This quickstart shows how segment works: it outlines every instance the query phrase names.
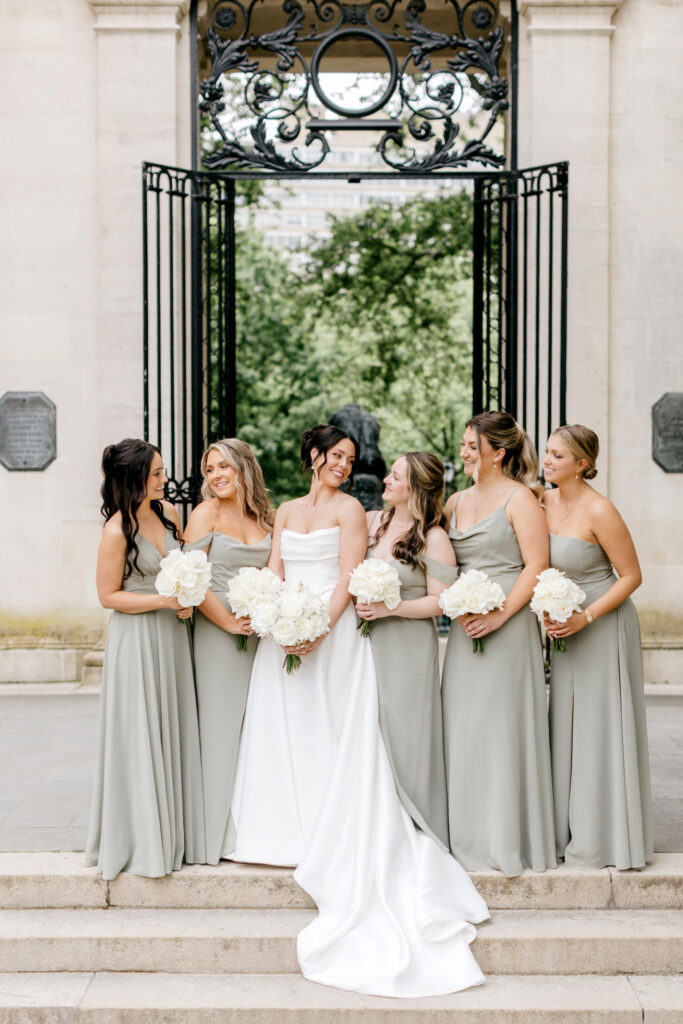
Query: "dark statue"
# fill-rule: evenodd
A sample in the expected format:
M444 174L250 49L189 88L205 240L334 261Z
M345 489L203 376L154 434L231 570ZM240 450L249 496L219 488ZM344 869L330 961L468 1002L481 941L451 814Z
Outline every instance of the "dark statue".
M352 435L358 440L360 447L360 457L355 467L353 485L344 488L361 502L366 511L382 509L383 478L386 474L386 465L379 448L380 425L377 419L356 403L348 403L329 417L329 423Z

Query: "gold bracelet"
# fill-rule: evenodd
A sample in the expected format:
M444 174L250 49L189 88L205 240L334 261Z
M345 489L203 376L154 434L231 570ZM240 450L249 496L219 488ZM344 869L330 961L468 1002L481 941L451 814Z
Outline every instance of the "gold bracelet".
M591 624L593 621L593 617L589 609L587 608L584 609L587 621L587 624Z

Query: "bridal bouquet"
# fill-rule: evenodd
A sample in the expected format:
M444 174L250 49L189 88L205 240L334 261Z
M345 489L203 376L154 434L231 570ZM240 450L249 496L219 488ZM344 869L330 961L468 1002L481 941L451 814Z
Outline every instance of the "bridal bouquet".
M349 587L349 592L363 603L383 602L390 611L395 609L400 602L400 579L396 568L384 560L376 558L368 558L361 563L351 572ZM358 625L362 637L370 636L372 625L370 621L361 619Z
M185 552L175 547L160 563L160 571L155 580L155 589L162 595L168 597L176 597L181 607L195 607L203 602L210 584L212 569L204 550L193 550Z
M489 579L487 574L479 570L471 569L462 574L451 586L442 592L439 598L439 605L447 616L452 620L464 614L484 614L503 607L505 600L505 593L499 584ZM483 652L483 639L473 637L473 652Z
M538 616L539 620L543 625L544 613L548 614L550 618L558 622L566 622L573 612L581 610L581 602L585 600L586 595L575 582L562 571L555 568L548 568L536 577L539 582L535 586L530 604L531 610ZM561 652L566 651L565 639L555 637L552 641L552 650Z
M259 569L255 567L243 567L229 582L226 594L233 612L237 618L248 617L252 618L255 614L258 607L265 604L272 604L279 596L282 585L281 579L268 568ZM248 638L244 635L238 635L238 650L246 650Z
M254 609L251 616L252 626L261 637L270 637L282 647L294 647L317 639L328 631L330 623L328 603L300 582L294 583L280 582L279 593L271 599L263 602ZM289 675L301 666L301 657L295 654L287 654L284 664Z

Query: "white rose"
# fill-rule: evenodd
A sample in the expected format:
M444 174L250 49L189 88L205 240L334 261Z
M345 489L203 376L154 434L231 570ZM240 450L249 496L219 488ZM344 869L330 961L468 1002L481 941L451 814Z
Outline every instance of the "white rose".
M297 633L295 624L292 620L284 618L279 618L272 627L272 637L281 647L292 646L296 646L298 642Z
M251 614L251 624L255 631L261 636L266 636L270 633L275 622L278 620L279 612L277 605L273 602L264 602L256 607Z

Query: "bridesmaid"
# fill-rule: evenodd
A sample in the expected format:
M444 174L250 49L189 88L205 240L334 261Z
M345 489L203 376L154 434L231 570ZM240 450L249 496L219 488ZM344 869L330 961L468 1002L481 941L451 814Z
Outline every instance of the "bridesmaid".
M527 867L540 871L556 866L550 762L543 656L537 622L528 606L538 573L549 566L548 531L538 499L542 490L537 480L537 456L530 438L509 413L498 411L478 414L467 423L460 452L466 475L475 480L474 486L450 497L446 507L452 541L460 573L473 568L486 572L507 593L504 608L484 615L465 615L452 625L445 656L442 691L451 848L455 857L469 870L499 869L511 878ZM472 639L483 638L483 652L473 653Z
M564 571L587 593L583 608L563 624L546 619L548 635L565 638L567 651L553 654L551 671L550 720L557 845L558 857L574 868L641 868L653 857L648 750L639 623L635 608L629 597L641 583L641 572L630 533L614 506L587 483L597 475L598 436L586 426L560 426L548 439L544 461L546 480L557 487L544 495L553 566Z
M99 743L85 862L110 880L123 870L153 878L180 869L182 861L201 864L205 859L200 752L191 652L187 628L177 620L188 617L193 609L180 609L176 599L157 594L154 584L163 555L180 544L179 522L173 505L162 500L166 478L159 449L143 440L126 439L103 450L102 511L105 521L97 562L97 589L101 604L112 611L105 650L100 711Z
M380 727L400 798L414 822L448 852L449 842L438 646L434 617L440 614L438 596L456 578L455 559L443 522L444 465L437 457L425 452L409 452L395 462L385 480L383 497L389 506L382 512L368 512L369 556L392 562L400 575L402 600L396 609L389 611L384 603L357 604L358 615L373 622L371 641L378 685Z
M202 757L207 863L218 864L225 848L239 743L252 665L258 641L247 618L237 619L231 612L226 593L229 580L244 566L266 567L270 553L273 516L261 469L250 446L238 438L217 441L206 449L201 462L203 502L192 511L185 533L186 548L206 549L212 568L211 588L199 609L194 628L194 657ZM246 652L238 649L238 635L249 636Z

